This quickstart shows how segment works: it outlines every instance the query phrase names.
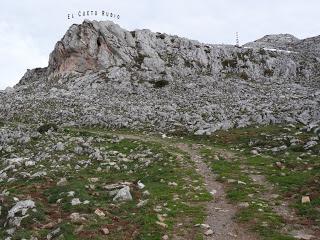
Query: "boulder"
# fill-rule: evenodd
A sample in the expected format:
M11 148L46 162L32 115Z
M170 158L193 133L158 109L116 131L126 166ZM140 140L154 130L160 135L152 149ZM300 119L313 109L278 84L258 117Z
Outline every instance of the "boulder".
M130 191L130 187L128 186L124 186L126 187L121 188L113 199L113 201L131 201L132 199L132 197Z

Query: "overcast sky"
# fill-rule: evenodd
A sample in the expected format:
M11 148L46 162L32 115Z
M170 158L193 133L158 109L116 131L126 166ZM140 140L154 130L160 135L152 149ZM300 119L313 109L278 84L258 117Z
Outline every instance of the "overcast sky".
M133 0L28 0L0 0L0 89L12 86L18 82L28 68L42 67L47 66L49 54L53 49L54 45L63 35L72 23L79 23L83 21L84 17L68 20L66 14L71 13L77 14L79 10L103 10L120 14L120 20L115 21L122 27L129 30L146 28L159 32L164 32L194 39L207 43L220 43L235 44L235 32L239 31L240 45L268 34L283 33L291 33L299 38L303 38L320 35L320 0L314 0ZM90 18L99 20L108 19L101 17Z

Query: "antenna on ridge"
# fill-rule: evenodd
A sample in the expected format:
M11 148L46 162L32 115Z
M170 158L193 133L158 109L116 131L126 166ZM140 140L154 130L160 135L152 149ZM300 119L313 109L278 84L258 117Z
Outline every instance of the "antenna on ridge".
M236 32L236 46L239 47L239 34L240 33Z

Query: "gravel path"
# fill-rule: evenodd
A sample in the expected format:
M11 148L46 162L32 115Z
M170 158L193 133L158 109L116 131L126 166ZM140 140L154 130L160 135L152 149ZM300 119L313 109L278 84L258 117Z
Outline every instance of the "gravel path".
M213 231L213 234L209 235L204 239L211 240L235 240L233 239L242 240L251 240L258 239L253 234L249 232L238 224L234 222L233 218L236 212L236 208L232 204L227 203L225 193L222 184L216 181L215 177L213 173L203 161L199 155L197 150L197 146L193 144L192 148L185 144L179 143L177 147L189 154L192 159L195 163L197 168L198 173L203 175L207 190L210 192L215 192L214 197L212 201L208 203L207 208L207 215L206 224L208 224Z

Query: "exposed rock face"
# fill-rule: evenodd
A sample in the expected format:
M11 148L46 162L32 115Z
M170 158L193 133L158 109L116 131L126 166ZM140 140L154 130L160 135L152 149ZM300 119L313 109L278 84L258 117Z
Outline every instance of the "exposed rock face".
M80 25L72 25L63 38L56 45L54 50L50 56L49 63L49 71L56 73L61 73L78 72L83 73L89 70L95 70L128 63L133 60L132 49L136 46L130 32L125 31L111 22L102 22L104 23L86 21Z
M319 120L319 98L320 54L317 50L320 42L319 38L299 40L290 35L271 35L259 40L259 44L249 44L244 47L236 47L228 45L211 45L166 34L154 33L148 30L127 31L112 22L85 21L79 25L72 25L51 54L48 68L29 70L13 90L0 93L0 115L3 120L17 119L21 121L51 121L74 125L101 125L111 127L149 128L168 131L185 130L199 134L209 134L217 130L250 125L286 122L301 122L305 124Z

